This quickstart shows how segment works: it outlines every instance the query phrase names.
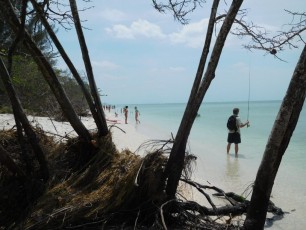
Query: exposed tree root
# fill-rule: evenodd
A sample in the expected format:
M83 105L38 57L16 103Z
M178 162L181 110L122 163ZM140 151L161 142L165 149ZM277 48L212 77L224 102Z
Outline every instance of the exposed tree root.
M167 200L164 189L167 181L162 181L165 166L169 149L168 145L171 141L155 143L158 147L148 153L144 158L127 151L117 152L110 135L97 140L97 147L89 147L77 138L68 140L65 144L56 145L52 138L40 134L42 142L46 151L52 177L47 184L43 184L35 175L35 166L32 172L27 174L27 180L17 179L10 171L0 165L0 197L1 201L0 214L0 228L11 229L146 229L239 229L239 224L233 225L232 218L245 214L248 206L248 201L244 198L233 193L225 193L222 189L212 186L205 186L187 179L192 170L191 163L197 158L189 154L186 158L184 174L181 181L197 189L207 200L211 207L205 207L194 201L186 199L179 199ZM26 168L20 156L20 149L17 144L16 137L13 131L0 132L2 139L1 146L9 152L11 157L22 170ZM204 190L210 189L217 192L214 197L223 197L229 204L219 207L215 204L212 197ZM271 203L270 211L279 215L283 215L282 211ZM11 212L6 210L15 210Z

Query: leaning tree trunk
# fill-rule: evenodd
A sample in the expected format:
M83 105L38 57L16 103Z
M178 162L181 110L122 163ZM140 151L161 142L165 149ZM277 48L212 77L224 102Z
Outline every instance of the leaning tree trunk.
M40 170L42 177L45 181L48 180L49 176L49 172L47 162L43 151L39 144L39 140L36 135L24 112L20 102L13 86L11 82L10 77L6 69L2 59L0 57L0 76L6 89L8 95L11 101L12 107L14 107L15 116L17 116L19 121L20 121L25 132L32 147L38 161L40 165Z
M8 64L7 67L8 76L12 77L13 56L14 53L18 45L22 39L24 35L25 28L26 14L27 5L27 1L22 1L20 13L21 22L18 33L15 39L11 45L8 52L7 59ZM31 172L32 165L28 155L27 150L25 146L24 134L21 122L17 112L15 106L12 106L15 122L17 130L17 137L21 150L21 155L25 161L27 170L27 172Z
M306 90L306 45L302 52L299 60L297 64L284 99L273 127L267 144L261 164L258 170L248 211L244 224L244 228L248 230L257 230L265 228L264 227L268 205L275 178L283 156L287 148L296 125L305 100Z
M209 48L211 43L217 10L219 5L220 0L214 0L211 12L207 30L205 42L202 52L196 75L190 95L185 112L187 114L188 105L191 105L195 99L197 95L203 74L209 52ZM176 143L180 142L181 147L177 147L179 146L174 144L173 149L175 146L179 149L184 149L184 153L179 154L182 156L180 159L175 159L176 154L172 149L173 154L170 155L165 172L166 177L175 172L176 171L172 168L177 166L176 179L174 180L169 179L168 184L168 192L167 192L169 196L173 196L175 194L177 185L176 181L180 177L183 165L185 153L185 149L189 134L190 133L186 134L184 138L179 141L178 136L180 132L179 131L175 139ZM182 118L181 127L184 119ZM170 185L171 182L174 185Z
M104 136L108 134L108 130L105 116L104 112L102 108L101 100L95 83L93 72L89 55L82 28L78 12L77 5L75 0L69 0L72 13L74 22L80 45L85 66L86 71L89 82L90 87L91 89L91 93L94 99L96 112L97 116L99 117L97 121L100 121L97 123L98 129L98 135L100 136Z
M88 142L91 140L91 136L89 132L85 127L78 117L75 111L72 106L70 101L67 96L56 75L50 64L44 55L31 38L31 37L25 30L24 37L24 42L23 42L25 46L29 51L33 57L50 87L57 100L58 101L65 116L68 120L78 135L83 139ZM1 6L0 10L2 11L3 15L5 15L13 31L17 34L20 23L14 11L13 7L9 1L4 0L0 0Z
M216 22L216 15L220 0L214 0L213 3L210 15L210 17L206 34L206 37L204 45L201 56L196 75L190 95L189 99L187 104L191 104L195 99L197 95L201 81L209 52L209 47L210 47L213 34L214 27Z
M45 14L43 10L35 0L31 0L31 2L45 28L56 47L66 63L72 74L78 83L85 97L96 124L99 131L99 133L105 133L105 127L107 127L106 120L101 118L98 114L95 104L93 101L93 98L86 87L76 68L75 67L69 57L61 44L52 28L45 17Z
M241 5L244 0L233 0L232 4L229 10L218 35L207 69L200 85L197 90L196 96L191 95L182 119L181 123L174 141L170 156L166 166L165 172L165 176L168 177L167 183L166 190L168 197L174 197L176 192L180 177L183 169L184 163L186 146L189 135L193 124L204 97L211 83L215 76L215 71L217 67L222 51L225 41L233 23Z

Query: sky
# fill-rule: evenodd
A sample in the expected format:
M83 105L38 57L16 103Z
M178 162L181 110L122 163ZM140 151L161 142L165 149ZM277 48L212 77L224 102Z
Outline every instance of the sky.
M80 16L83 21L84 31L94 73L96 83L102 95L102 103L115 104L179 103L187 102L197 69L205 38L207 25L212 1L208 1L187 16L189 23L185 26L176 21L170 12L160 13L154 9L151 1L135 0L115 0L109 1L93 0L88 3L78 0L78 8L89 7L89 9L80 12ZM216 71L216 75L204 97L204 101L213 102L247 101L272 100L282 100L285 95L287 88L303 47L303 43L297 43L298 49L287 49L278 55L284 62L265 52L255 50L251 52L242 47L250 41L230 35L227 39ZM290 1L278 0L259 0L255 1L245 0L240 9L246 9L248 13L245 19L265 28L272 34L285 28L285 24L289 23L293 18L283 9L294 11L305 10L305 0L294 0ZM85 74L85 70L77 38L73 27L69 32L59 27L57 34L68 54L79 71ZM222 1L218 14L222 14L227 11L231 1ZM58 66L63 69L67 68L62 60L58 60ZM302 38L306 38L305 32Z

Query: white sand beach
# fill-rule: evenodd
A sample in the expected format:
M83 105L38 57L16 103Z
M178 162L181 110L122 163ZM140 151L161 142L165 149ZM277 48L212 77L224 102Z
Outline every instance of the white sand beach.
M118 114L118 117L116 117L113 111L107 111L106 109L105 114L107 121L108 126L112 134L113 141L116 146L118 151L121 151L125 149L128 149L138 155L144 156L146 148L139 148L143 143L151 139L151 138L144 135L136 130L135 122L134 117L130 116L128 120L129 124L125 124L124 118L124 114ZM76 132L73 129L69 122L60 122L56 121L49 117L28 116L29 121L31 122L34 127L38 127L45 131L46 134L54 137L58 141L63 141L67 140L67 137L72 137L76 136ZM8 130L14 128L15 122L13 114L0 114L0 130ZM85 126L89 131L96 131L96 125L92 116L88 117L81 117L81 120ZM194 195L190 190L190 194L185 194L186 197L202 200L197 197L198 196L193 197Z
M259 133L252 134L253 130L249 129L244 129L244 141L241 146L239 158L236 158L232 155L226 155L225 146L217 137L212 135L205 136L205 130L213 130L220 136L223 131L224 125L218 130L216 123L222 123L222 118L215 115L220 114L220 104L217 108L213 103L210 109L219 108L205 120L201 117L194 129L193 138L200 137L198 141L194 140L190 141L191 150L197 157L194 173L192 175L192 179L202 184L211 184L222 189L227 192L231 191L241 195L245 195L246 188L253 182L260 160L260 154L262 151L259 146L264 146L264 139L260 142L255 138L263 134ZM284 161L274 186L272 196L272 200L277 206L282 208L286 213L285 217L279 221L275 221L273 225L268 229L302 229L305 224L304 214L305 206L303 200L305 200L305 183L301 180L294 180L291 178L299 178L300 175L304 175L303 159L301 154L301 158L298 158L301 165L300 169L298 164L292 166ZM156 137L150 135L160 128L150 116L151 110L146 113L144 105L142 109L141 124L136 125L133 114L130 115L128 120L129 124L124 124L124 116L120 112L116 118L114 110L109 111L105 111L108 125L113 136L113 140L118 150L120 151L127 148L135 152L141 144ZM66 136L75 136L76 134L68 122L58 122L47 117L37 117L29 116L29 121L35 126L41 127L45 132L55 136L58 141L64 141ZM194 200L203 205L207 205L206 197L188 186L183 195L190 200ZM0 114L0 130L13 128L15 124L13 114ZM176 122L173 112L177 105L173 105L174 109L169 105L161 105L153 110L164 111L169 111L168 115L164 113L160 115L162 118L171 117L171 121ZM81 119L84 124L90 131L94 131L96 127L92 117L82 117ZM263 128L267 126L261 117L262 107L259 107L257 115L253 113L253 120L260 119ZM294 154L298 149L291 150L290 157L286 156L288 161L294 160ZM142 132L148 123L152 126L154 130L147 129L151 132ZM304 125L299 124L302 128L300 134L304 138ZM144 155L145 148L135 154ZM222 203L222 199L213 201L218 205ZM300 153L305 153L303 145L300 149ZM269 102L263 105L271 107L271 103ZM170 132L168 128L168 132L162 132L162 136ZM229 104L225 104L225 110ZM301 194L296 196L290 194ZM143 133L148 133L146 137ZM214 143L214 138L218 141ZM268 214L269 219L272 214ZM209 124L204 123L208 120ZM165 120L170 123L169 119Z
M113 140L118 150L128 149L133 152L137 154L142 154L142 152L137 150L141 144L148 140L148 137L145 136L136 131L135 127L132 123L128 124L125 124L123 115L119 114L117 118L113 112L105 111L107 122L111 132L112 132ZM29 121L35 126L39 127L44 130L46 134L54 136L58 141L65 141L66 137L71 137L76 136L76 134L69 122L60 122L56 121L49 117L28 116ZM13 114L0 114L0 130L8 130L14 128L15 122ZM90 132L96 130L96 125L92 117L90 116L88 117L81 117L81 120L85 126Z

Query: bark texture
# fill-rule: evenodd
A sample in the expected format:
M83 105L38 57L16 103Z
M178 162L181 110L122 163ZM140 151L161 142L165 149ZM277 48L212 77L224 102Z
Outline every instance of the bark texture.
M249 207L246 219L243 227L248 230L258 230L264 228L267 210L270 197L274 182L283 156L287 148L294 130L298 121L301 110L302 110L305 99L306 91L306 45L302 52L299 60L297 64L284 99L276 119L266 146L262 161L258 170L251 199L251 203Z

